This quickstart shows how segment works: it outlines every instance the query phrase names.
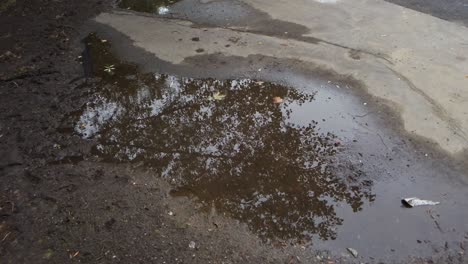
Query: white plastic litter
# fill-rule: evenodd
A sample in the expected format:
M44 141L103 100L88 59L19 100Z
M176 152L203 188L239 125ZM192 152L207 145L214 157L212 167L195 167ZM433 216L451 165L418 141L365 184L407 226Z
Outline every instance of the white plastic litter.
M439 202L438 202L427 200L423 200L416 197L409 197L411 198L406 198L402 199L402 203L407 206L410 207L422 206L429 205L437 205L441 203Z
M158 10L158 14L160 15L164 15L169 13L169 9L166 7L159 7Z

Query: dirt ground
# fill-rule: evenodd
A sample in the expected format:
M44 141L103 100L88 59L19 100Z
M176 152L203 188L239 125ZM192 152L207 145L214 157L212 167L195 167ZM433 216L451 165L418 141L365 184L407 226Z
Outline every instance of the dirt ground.
M82 107L99 87L99 80L88 76L82 64L84 46L82 37L86 22L100 13L114 8L114 2L106 0L61 1L15 0L0 3L0 218L0 263L278 263L357 263L361 262L348 254L339 256L325 251L310 251L300 244L267 243L253 234L241 222L209 210L185 197L170 196L171 184L155 176L153 171L139 163L120 163L104 162L92 151L96 141L84 139L75 133L75 125L69 117L78 115ZM463 254L468 238L465 234L465 240L457 243L457 249L444 254L427 259L416 258L407 261L418 263L463 263L466 259ZM445 249L436 248L434 255Z
M4 3L0 19L0 94L0 145L0 214L0 263L67 263L71 262L98 263L292 263L299 261L300 249L284 251L282 245L268 249L235 222L231 222L209 216L198 216L189 201L171 203L168 199L170 187L136 165L118 165L99 162L89 153L92 143L73 135L73 124L63 121L82 107L95 81L87 78L79 60L84 48L80 32L85 21L101 12L113 7L113 1L20 1Z
M130 166L98 163L89 155L90 143L72 135L72 124L65 124L61 121L82 104L80 100L93 85L93 80L85 80L83 68L77 61L83 50L79 32L84 21L104 10L113 7L111 1L19 1L3 8L0 18L0 73L1 112L0 143L0 211L1 215L0 236L0 263L65 263L72 262L95 263L239 263L243 262L260 263L274 262L272 256L258 251L260 246L237 245L226 240L223 233L215 231L222 225L210 223L208 228L187 228L189 223L177 222L165 198L168 192L167 186L155 180L145 182L145 171L136 176L135 169ZM195 249L189 247L191 240L197 244Z

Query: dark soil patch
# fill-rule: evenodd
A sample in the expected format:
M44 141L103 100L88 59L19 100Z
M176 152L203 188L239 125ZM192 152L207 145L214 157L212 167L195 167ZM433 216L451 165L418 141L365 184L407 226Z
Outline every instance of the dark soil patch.
M88 263L203 263L227 259L232 263L266 263L271 262L262 256L243 251L218 234L188 230L168 216L168 209L164 199L168 191L155 182L144 181L141 185L135 184L138 173L130 167L96 162L91 152L92 141L82 139L75 134L72 123L65 118L76 114L86 102L99 80L86 77L81 64L83 47L80 35L83 30L83 23L100 12L111 8L113 1L86 0L82 1L31 1L17 0L2 4L0 10L0 210L0 263L67 263L73 261ZM197 241L197 252L188 247L190 241ZM227 241L222 243L212 241Z

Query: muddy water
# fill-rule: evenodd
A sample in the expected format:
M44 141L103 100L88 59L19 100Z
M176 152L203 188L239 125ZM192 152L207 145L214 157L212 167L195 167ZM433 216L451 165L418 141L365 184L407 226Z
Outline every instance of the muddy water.
M127 9L139 12L156 13L160 7L166 7L171 5L177 2L179 0L121 0L118 4L119 9L120 8Z
M262 238L269 239L307 242L315 237L325 240L336 238L336 229L343 223L343 219L337 216L335 207L347 207L354 212L362 210L364 204L373 201L372 182L365 179L360 170L345 162L338 162L345 143L331 132L322 132L310 109L316 102L314 93L301 92L278 84L247 79L227 80L181 78L168 75L139 72L136 66L119 60L110 51L110 44L94 35L87 37L86 67L90 74L101 78L98 91L84 109L74 129L83 137L97 140L94 152L108 162L141 162L172 183L174 187L170 194L195 197L206 209L213 209L245 223Z

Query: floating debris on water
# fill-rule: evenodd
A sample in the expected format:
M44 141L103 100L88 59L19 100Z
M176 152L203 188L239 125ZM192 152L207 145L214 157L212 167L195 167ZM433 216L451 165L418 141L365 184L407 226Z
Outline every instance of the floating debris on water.
M283 99L281 97L275 96L274 98L273 96L273 101L275 104L279 104L283 102Z
M212 100L223 100L226 96L226 95L219 93L221 92L218 92L214 93L212 97L208 97Z

